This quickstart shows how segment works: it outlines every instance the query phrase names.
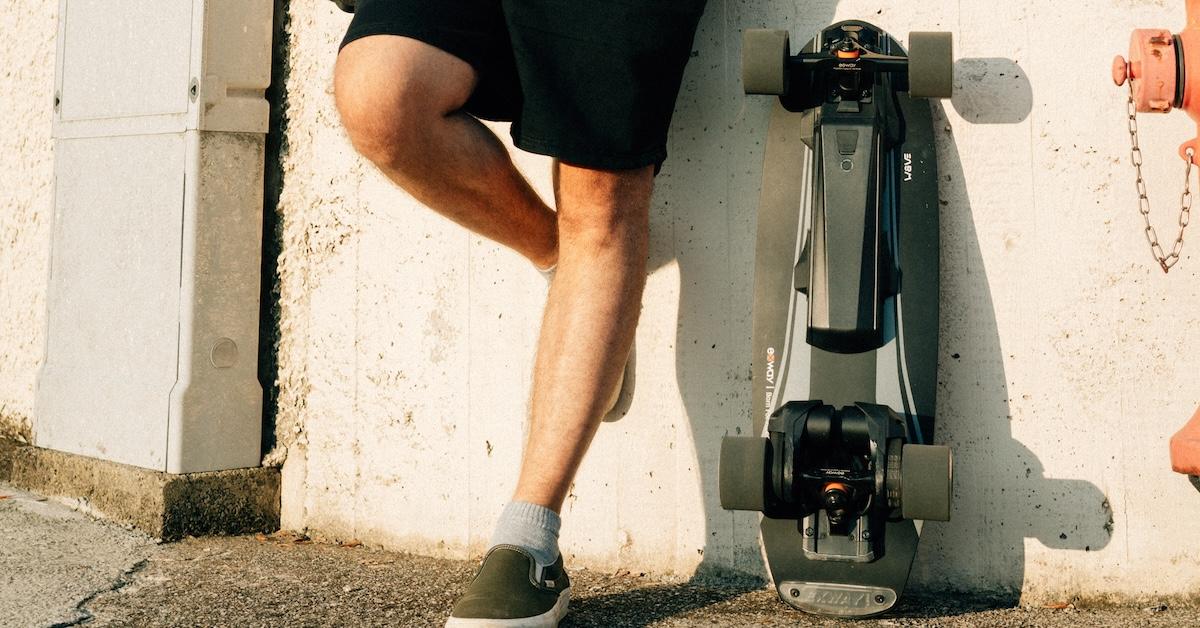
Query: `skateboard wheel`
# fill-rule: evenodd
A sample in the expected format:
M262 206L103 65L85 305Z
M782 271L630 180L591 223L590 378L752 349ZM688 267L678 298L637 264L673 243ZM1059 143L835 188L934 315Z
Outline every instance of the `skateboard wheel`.
M731 510L763 511L765 502L765 473L768 442L765 438L755 437L740 437L726 436L722 440L718 472L720 501L723 508Z
M915 98L950 98L953 94L953 49L952 34L947 32L912 32L909 38L909 94Z
M785 93L786 83L786 60L790 53L788 32L784 30L756 29L747 29L743 31L742 51L742 73L744 92L748 94L762 94L781 95Z
M952 499L953 467L952 454L949 447L925 445L905 444L902 449L901 472L901 514L904 519L945 521L949 521Z

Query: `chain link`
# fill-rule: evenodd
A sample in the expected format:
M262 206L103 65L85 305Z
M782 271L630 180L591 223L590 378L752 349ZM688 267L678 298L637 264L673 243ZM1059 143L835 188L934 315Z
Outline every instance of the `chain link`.
M1130 93L1127 106L1128 116L1128 127L1131 140L1131 160L1136 170L1136 186L1139 202L1139 210L1144 220L1145 226L1144 232L1155 260L1166 274L1179 261L1183 243L1184 232L1189 223L1192 200L1190 186L1194 152L1192 148L1187 148L1184 188L1180 201L1180 213L1178 221L1179 230L1169 254L1165 252L1158 239L1157 233L1150 221L1150 205L1142 170L1143 158L1139 143L1137 113L1132 80L1129 80Z

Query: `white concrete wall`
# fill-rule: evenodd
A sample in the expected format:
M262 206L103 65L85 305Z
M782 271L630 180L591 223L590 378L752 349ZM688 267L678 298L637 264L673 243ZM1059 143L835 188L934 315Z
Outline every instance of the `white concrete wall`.
M45 298L52 196L53 161L50 133L53 103L56 20L59 2L48 0L37 2L0 2L0 126L0 434L29 438L34 404L34 385L44 348Z
M567 504L564 548L575 565L677 574L728 568L762 574L752 516L727 514L716 505L715 459L721 434L748 424L749 303L755 208L769 100L742 96L737 72L741 27L786 26L798 41L834 19L862 16L904 37L909 30L949 29L957 35L959 96L942 110L946 132L939 147L945 181L943 213L944 318L939 438L957 451L958 500L952 523L930 524L915 573L921 586L1016 592L1035 602L1070 595L1124 598L1200 594L1200 495L1167 469L1166 440L1200 402L1193 347L1200 347L1200 232L1190 237L1183 263L1167 277L1152 266L1141 234L1125 136L1123 93L1107 84L1109 62L1135 26L1183 27L1183 2L1092 0L1071 3L824 0L760 3L711 0L688 71L653 209L651 274L638 338L635 393L627 416L604 426ZM544 281L523 261L421 209L354 155L338 125L329 83L336 45L348 19L328 2L292 2L282 230L279 449L268 459L284 463L284 524L340 537L439 555L464 556L481 550L514 482ZM55 2L1 8L0 64L0 207L0 415L29 417L41 344L51 168L49 138ZM1144 122L1154 214L1167 238L1181 175L1174 148L1194 131L1182 114ZM544 194L549 188L546 159L518 154L518 162Z
M627 417L603 427L566 506L565 550L577 565L688 574L711 567L762 573L752 517L723 512L717 504L714 476L719 437L736 426L748 426L749 300L754 225L768 98L744 98L739 85L739 32L743 27L786 26L798 42L833 19L864 17L904 37L909 30L948 29L957 37L959 97L944 105L943 312L940 438L957 451L958 499L952 523L930 524L915 573L921 586L1025 592L1030 600L1068 595L1111 596L1200 593L1200 494L1168 470L1166 440L1200 401L1193 347L1200 347L1199 232L1178 269L1166 277L1150 263L1135 207L1122 93L1107 82L1109 64L1135 26L1183 27L1183 2L885 2L860 0L753 3L710 0L679 101L666 168L659 178L652 219L651 274L637 342L636 391ZM285 160L281 442L287 442L285 524L425 552L462 557L483 550L494 518L512 489L522 438L531 359L545 286L525 262L424 211L354 155L338 127L329 87L334 50L348 17L318 3L292 6L288 153ZM1150 182L1162 233L1168 233L1183 168L1173 153L1190 128L1180 115L1145 122ZM543 193L548 192L547 160L518 153L519 163Z

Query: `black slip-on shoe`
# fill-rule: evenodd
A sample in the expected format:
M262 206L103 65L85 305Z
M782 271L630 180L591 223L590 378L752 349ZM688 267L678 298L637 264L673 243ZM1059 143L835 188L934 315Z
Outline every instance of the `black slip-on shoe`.
M511 545L498 545L488 552L477 574L463 595L454 606L445 628L555 628L567 612L570 595L570 583L560 555L553 565L541 567L525 549Z

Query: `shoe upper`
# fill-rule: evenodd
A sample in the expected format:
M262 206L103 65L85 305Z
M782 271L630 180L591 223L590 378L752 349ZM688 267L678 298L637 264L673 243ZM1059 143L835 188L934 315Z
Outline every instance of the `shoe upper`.
M477 574L453 608L451 616L459 618L513 619L539 616L554 608L558 602L560 594L570 586L561 555L550 566L539 566L530 554L519 546L499 545L488 551Z

